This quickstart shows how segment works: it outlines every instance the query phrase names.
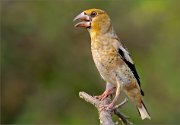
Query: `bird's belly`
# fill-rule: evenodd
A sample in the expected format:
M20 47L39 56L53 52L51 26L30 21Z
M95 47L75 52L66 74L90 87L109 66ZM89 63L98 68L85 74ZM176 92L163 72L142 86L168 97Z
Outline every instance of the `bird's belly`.
M95 61L96 66L102 78L106 81L115 85L116 85L116 82L115 73L113 69L107 69L109 68L97 61Z
M116 85L116 75L115 71L117 66L115 59L111 58L108 58L108 55L102 55L97 53L96 52L93 56L94 61L97 68L102 78L106 81L115 85Z
M123 83L121 84L126 84L126 85L131 82L132 76L131 72L127 70L127 68L125 64L123 64L120 58L121 57L115 56L111 56L104 54L98 53L96 50L96 53L93 53L93 58L96 66L102 78L106 81L116 86L117 82L116 81L118 76L118 79Z

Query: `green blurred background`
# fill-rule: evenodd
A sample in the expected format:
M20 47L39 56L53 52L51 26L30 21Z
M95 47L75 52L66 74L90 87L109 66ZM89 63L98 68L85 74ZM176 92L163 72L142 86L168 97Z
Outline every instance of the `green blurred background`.
M97 95L102 93L105 87L104 81L100 77L92 60L90 48L90 38L88 32L84 29L79 28L74 28L73 18L85 9L94 8L98 8L106 10L111 17L115 30L120 38L128 48L132 56L141 79L143 89L145 93L144 99L153 120L141 120L135 107L132 103L128 103L122 110L123 112L131 117L131 121L136 124L145 124L154 125L152 124L175 125L180 124L180 0L174 0L111 0L77 0L79 1L71 0L1 0L1 123L32 124L65 124L74 125L81 124L85 125L94 124L99 124L97 112L95 108L79 98L78 93L82 90L87 92L92 95Z

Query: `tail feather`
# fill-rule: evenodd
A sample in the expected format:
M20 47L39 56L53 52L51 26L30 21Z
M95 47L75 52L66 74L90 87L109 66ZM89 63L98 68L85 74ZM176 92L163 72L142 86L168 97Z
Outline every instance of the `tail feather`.
M137 107L140 114L142 120L143 119L144 121L145 118L150 119L151 119L151 118L142 100L141 103L141 107Z

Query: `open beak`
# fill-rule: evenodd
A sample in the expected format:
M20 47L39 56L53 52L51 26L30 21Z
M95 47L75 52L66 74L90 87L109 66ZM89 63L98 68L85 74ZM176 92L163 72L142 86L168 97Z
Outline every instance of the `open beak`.
M91 24L91 20L90 16L89 16L83 12L81 13L75 17L73 21L79 20L82 21L78 23L74 26L77 27L81 27L90 28Z

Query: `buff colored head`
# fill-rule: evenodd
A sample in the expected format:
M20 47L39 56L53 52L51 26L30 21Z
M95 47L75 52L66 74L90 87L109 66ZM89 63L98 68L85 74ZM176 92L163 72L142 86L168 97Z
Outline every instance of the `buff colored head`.
M91 35L92 34L102 34L106 32L109 28L111 25L111 21L108 15L105 11L98 9L89 9L84 11L74 18L74 22L75 20L79 20L82 21L78 23L74 26L77 27L84 27L88 29Z

